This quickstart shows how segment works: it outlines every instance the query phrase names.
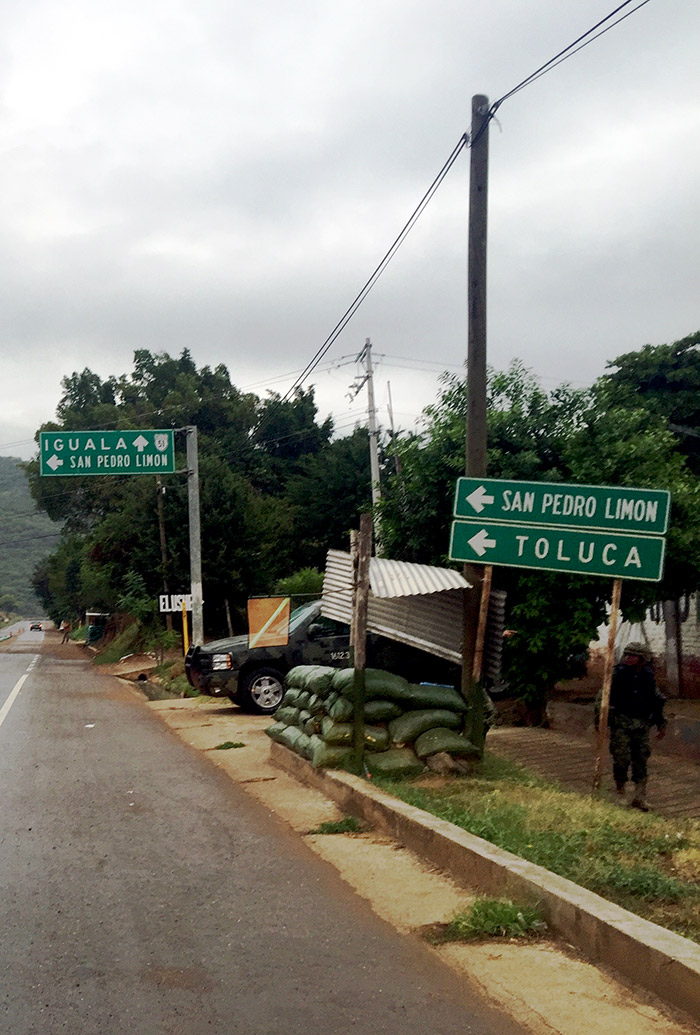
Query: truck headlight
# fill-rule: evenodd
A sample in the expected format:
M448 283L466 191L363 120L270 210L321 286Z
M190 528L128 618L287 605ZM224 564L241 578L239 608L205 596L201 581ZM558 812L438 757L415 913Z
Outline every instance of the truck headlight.
M212 670L217 671L228 670L232 667L231 656L230 654L214 654L212 657Z

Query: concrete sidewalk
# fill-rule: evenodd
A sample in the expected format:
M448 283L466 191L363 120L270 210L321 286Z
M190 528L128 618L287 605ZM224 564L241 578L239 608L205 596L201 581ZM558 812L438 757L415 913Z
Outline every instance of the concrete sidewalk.
M595 735L550 729L505 726L493 728L487 736L487 751L522 765L543 777L584 793L592 789L596 752ZM700 819L700 764L654 751L655 737L651 736L652 754L649 765L648 801L652 810L666 817L686 817ZM603 761L601 794L612 801L620 802L613 783L611 759L606 745ZM628 801L632 795L631 783L627 795Z

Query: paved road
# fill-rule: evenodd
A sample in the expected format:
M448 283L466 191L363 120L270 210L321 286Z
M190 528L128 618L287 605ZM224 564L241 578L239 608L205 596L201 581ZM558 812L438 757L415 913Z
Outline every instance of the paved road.
M0 727L0 1031L20 1035L113 1035L201 1035L205 1032L304 1035L331 1032L463 1035L470 1032L504 1035L521 1030L474 996L415 939L400 936L376 917L321 860L273 816L268 815L214 767L169 733L144 707L133 688L97 674L83 661L60 660L42 652L43 635L26 633L0 654L0 710L21 678L26 676Z

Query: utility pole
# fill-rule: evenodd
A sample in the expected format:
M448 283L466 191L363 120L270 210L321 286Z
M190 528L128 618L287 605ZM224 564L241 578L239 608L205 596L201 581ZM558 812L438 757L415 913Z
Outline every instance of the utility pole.
M486 475L487 451L486 380L486 289L489 105L487 96L475 95L472 99L468 265L468 322L466 476L481 477ZM483 754L484 734L483 727L484 705L481 687L473 678L483 570L480 565L465 565L464 576L474 589L464 591L464 613L462 667L462 694L470 705L470 728L467 732L471 741Z
M157 507L161 555L163 586L163 590L166 595L169 595L169 589L167 573L168 565L166 533L165 527L163 501L163 497L165 490L162 479L160 475L156 475ZM172 632L173 627L171 611L166 611L166 628L168 632Z
M377 556L381 556L379 505L381 501L381 493L378 450L378 443L373 381L373 374L371 352L372 347L370 339L367 337L365 345L357 358L358 363L364 363L365 367L364 377L356 379L351 388L350 399L354 399L365 384L367 384L368 398L368 420L369 436L371 483L375 548Z
M198 453L197 430L196 426L186 426L188 493L190 558L192 606L192 645L200 645L204 642L203 625L203 590L202 581L200 507Z

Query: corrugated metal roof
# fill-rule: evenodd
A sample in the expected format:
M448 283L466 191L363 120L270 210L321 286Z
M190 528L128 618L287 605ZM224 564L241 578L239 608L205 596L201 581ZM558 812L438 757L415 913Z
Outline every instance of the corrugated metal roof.
M461 663L461 645L463 621L463 591L469 585L458 572L372 557L370 565L371 591L368 604L368 630L428 652L457 664ZM323 586L322 611L325 616L350 624L352 611L352 562L350 554L333 550L328 553ZM379 568L381 579L376 583L382 594L375 593L372 575ZM388 589L399 590L390 595ZM393 582L389 583L388 577L391 573Z
M377 598L392 598L436 593L449 590L470 588L469 584L458 571L426 565L372 557L370 561L370 586L372 594Z

